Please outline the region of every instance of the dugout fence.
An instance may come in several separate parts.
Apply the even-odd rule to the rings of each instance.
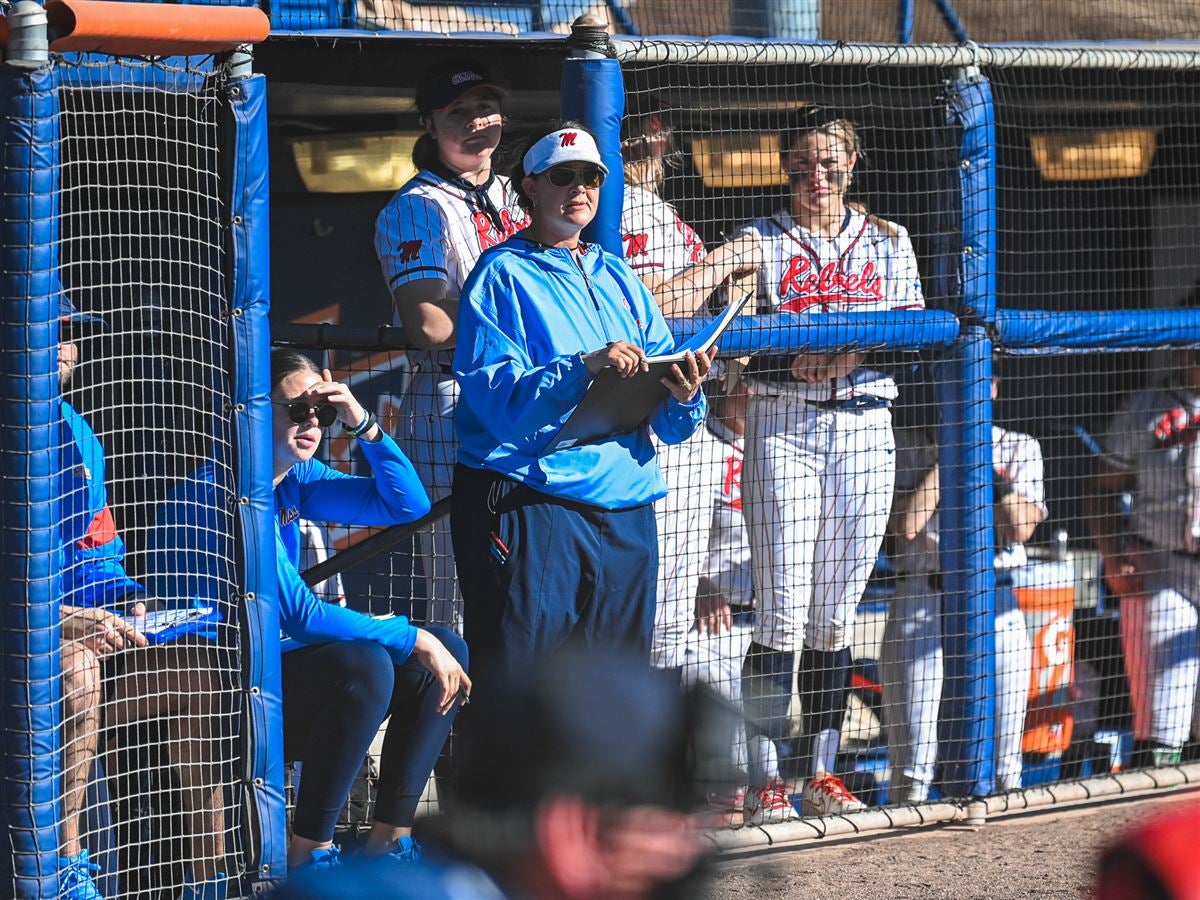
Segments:
[[[927,310],[879,315],[849,313],[804,319],[759,315],[736,325],[721,347],[727,358],[819,350],[870,349],[901,385],[892,415],[898,432],[919,433],[939,448],[942,488],[939,588],[943,637],[938,677],[940,703],[925,741],[937,741],[935,805],[898,808],[889,793],[894,774],[887,741],[888,708],[878,664],[902,571],[883,553],[866,588],[855,628],[853,686],[841,734],[840,775],[875,811],[722,835],[717,843],[727,847],[968,816],[972,798],[992,797],[980,810],[988,814],[1037,806],[1048,798],[1099,797],[1195,781],[1186,746],[1179,756],[1146,756],[1147,729],[1135,729],[1129,682],[1148,673],[1146,657],[1131,658],[1121,607],[1135,608],[1105,586],[1088,504],[1112,416],[1131,392],[1170,379],[1177,352],[1194,345],[1195,313],[1179,306],[1193,286],[1194,56],[1190,49],[1023,46],[894,47],[615,40],[616,59],[589,59],[564,76],[564,109],[598,129],[615,180],[618,144],[651,117],[673,142],[661,194],[712,249],[747,221],[788,206],[788,183],[779,165],[777,133],[787,118],[812,105],[840,110],[857,125],[864,148],[850,199],[906,229],[915,248]],[[996,572],[992,421],[1036,439],[1043,463],[1044,517],[1025,545],[1025,563]],[[277,327],[277,340],[310,348],[359,385],[392,371],[404,338],[342,312],[346,325]],[[1012,673],[997,673],[997,582],[1018,596],[1024,645],[1017,684],[1026,706],[1016,730],[1025,793],[997,771],[1001,724],[996,706]],[[432,560],[419,544],[346,573],[346,594],[365,608],[422,614]],[[683,466],[679,481],[719,495],[727,468],[668,454],[666,465]],[[802,773],[807,751],[796,741],[804,706],[795,701],[779,751],[786,773]],[[628,256],[636,246],[612,205],[592,236]],[[403,383],[381,394],[378,409],[403,430]],[[725,688],[740,682],[744,646],[720,649]],[[678,547],[667,559],[670,579],[696,561]],[[411,585],[415,601],[395,606],[396,579]],[[1166,633],[1140,625],[1144,638],[1162,650]],[[353,544],[363,536],[334,531],[334,546]],[[693,332],[695,321],[672,321],[679,337]],[[1003,372],[996,401],[990,396],[993,369]],[[1144,775],[1122,775],[1149,762],[1164,763]],[[1166,705],[1191,710],[1185,692]],[[514,116],[508,127],[518,134],[528,123]]]

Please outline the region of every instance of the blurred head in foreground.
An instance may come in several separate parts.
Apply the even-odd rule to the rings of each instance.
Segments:
[[[722,767],[729,723],[712,693],[681,693],[677,684],[639,663],[619,657],[566,652],[536,671],[523,674],[505,691],[508,701],[474,723],[458,757],[459,776],[450,814],[441,823],[447,843],[491,873],[505,890],[535,899],[695,897],[704,850],[702,830],[690,810],[707,787],[735,776]]]
[[[1200,859],[1195,851],[1200,835],[1200,802],[1191,801],[1136,825],[1105,851],[1101,859],[1094,897],[1098,900],[1200,900]]]

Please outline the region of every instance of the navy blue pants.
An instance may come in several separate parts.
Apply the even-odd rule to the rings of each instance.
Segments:
[[[315,841],[329,840],[358,771],[384,718],[391,715],[383,745],[374,820],[396,826],[412,826],[418,801],[449,734],[457,709],[444,716],[438,712],[441,689],[436,679],[412,657],[397,667],[383,647],[370,641],[341,641],[293,650],[282,655],[284,758],[303,762],[301,784],[293,819],[293,833]],[[466,667],[466,646],[461,638],[444,628],[425,627]]]
[[[498,474],[457,465],[453,484],[451,526],[458,575],[464,602],[464,633],[474,661],[472,707],[486,699],[497,678],[523,669],[567,643],[578,642],[585,646],[617,649],[648,661],[654,618],[657,569],[657,532],[651,504],[623,510],[612,510],[556,499]]]

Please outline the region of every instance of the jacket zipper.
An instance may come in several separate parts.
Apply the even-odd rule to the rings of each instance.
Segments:
[[[604,334],[606,341],[611,342],[611,336],[592,286],[590,279],[584,270],[580,261],[574,252],[570,250],[572,260],[574,261],[577,269],[582,276],[596,311],[598,320]]]

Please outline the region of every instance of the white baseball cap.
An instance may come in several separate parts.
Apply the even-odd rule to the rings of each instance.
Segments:
[[[525,174],[529,176],[540,174],[559,164],[573,162],[584,162],[594,164],[607,176],[610,172],[601,158],[596,142],[590,134],[578,128],[563,128],[549,134],[537,141],[524,156],[523,167]]]

